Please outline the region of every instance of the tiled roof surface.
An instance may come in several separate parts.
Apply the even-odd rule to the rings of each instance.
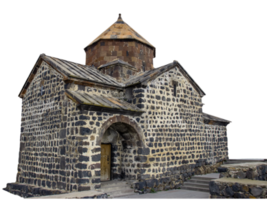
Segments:
[[[124,83],[120,83],[114,78],[109,76],[102,73],[94,67],[92,66],[83,65],[61,59],[45,55],[46,54],[41,54],[36,63],[24,85],[19,95],[22,98],[36,73],[38,68],[41,64],[42,60],[46,62],[52,67],[63,75],[65,81],[69,81],[73,82],[73,80],[80,80],[75,84],[89,84],[93,85],[98,84],[104,86],[119,88],[123,89],[122,88],[138,84],[145,85],[150,81],[154,79],[162,74],[175,67],[178,67],[181,72],[188,80],[198,92],[202,96],[206,95],[190,76],[177,61],[168,64],[161,67],[150,70],[136,75],[131,78]],[[113,62],[121,62],[125,64],[125,62],[116,60]]]
[[[207,120],[209,120],[221,122],[229,123],[232,122],[227,120],[214,116],[210,115],[206,113],[203,113],[203,118]]]
[[[85,93],[80,91],[76,91],[66,90],[66,93],[79,104],[95,106],[103,107],[121,110],[125,110],[135,112],[143,112],[142,110],[135,106],[125,101],[117,99],[113,97],[108,97],[104,95],[92,94]]]
[[[191,81],[195,80],[194,81],[195,86],[201,90],[203,94],[207,94],[205,91],[194,78],[181,63],[180,61],[174,61],[166,64],[160,67],[157,67],[149,71],[144,72],[140,73],[136,76],[132,77],[125,83],[120,83],[116,81],[116,79],[107,75],[103,74],[93,67],[91,66],[84,65],[80,63],[67,60],[49,55],[43,54],[38,54],[34,62],[34,65],[29,71],[25,78],[24,82],[21,86],[18,91],[17,96],[18,97],[23,89],[28,86],[33,78],[33,71],[37,64],[40,65],[42,59],[47,62],[53,67],[67,76],[90,81],[93,81],[97,83],[104,83],[108,85],[114,86],[125,87],[136,84],[141,83],[145,83],[155,78],[161,74],[167,71],[176,66],[182,69],[181,72],[185,73]],[[68,91],[69,96],[70,94],[75,100],[81,104],[93,105],[98,106],[103,106],[108,108],[112,108],[131,111],[132,112],[139,112],[142,110],[135,106],[124,101],[111,97],[92,95],[82,94],[78,91]],[[203,113],[203,118],[209,120],[217,121],[226,122],[233,124],[235,121],[222,118],[210,113]]]
[[[76,78],[91,81],[108,85],[121,87],[125,85],[118,82],[109,76],[103,74],[94,67],[79,64],[61,59],[49,56],[43,55],[40,56],[47,62],[63,73],[67,76],[71,78]]]
[[[118,20],[105,31],[94,40],[88,45],[86,46],[89,46],[102,39],[134,39],[149,46],[153,48],[156,48],[151,44],[139,34],[136,31],[123,21],[121,17],[119,16]]]

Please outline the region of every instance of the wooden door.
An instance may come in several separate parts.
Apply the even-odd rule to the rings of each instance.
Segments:
[[[101,181],[106,181],[110,180],[111,163],[111,144],[101,144]]]

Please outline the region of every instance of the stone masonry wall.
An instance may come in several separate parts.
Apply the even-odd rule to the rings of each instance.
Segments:
[[[222,126],[204,125],[202,117],[202,108],[201,97],[181,74],[176,67],[168,72],[165,73],[149,83],[147,89],[135,89],[133,103],[137,103],[137,106],[146,110],[146,114],[136,118],[141,125],[146,138],[146,143],[150,150],[147,160],[151,165],[151,171],[147,171],[147,178],[158,178],[167,174],[175,167],[187,164],[194,164],[199,160],[204,159],[208,159],[209,164],[213,164],[217,161],[210,159],[215,157],[222,158],[227,156],[227,143],[221,143],[225,138],[226,132],[226,128]],[[173,81],[178,82],[176,96],[174,96],[174,88]],[[216,151],[213,155],[211,153],[212,149]]]
[[[23,99],[21,134],[21,146],[17,182],[49,189],[59,189],[63,191],[77,191],[101,188],[100,172],[101,146],[97,142],[106,122],[115,130],[118,139],[112,146],[112,178],[139,179],[141,184],[135,186],[140,189],[145,185],[161,188],[172,188],[176,187],[193,174],[196,167],[200,167],[206,164],[213,164],[227,157],[226,127],[207,125],[203,124],[201,98],[195,90],[176,68],[165,73],[148,83],[147,88],[132,88],[132,99],[125,99],[125,92],[107,88],[83,86],[71,84],[64,85],[62,76],[43,62]],[[129,102],[146,111],[142,116],[132,116],[84,110],[80,110],[75,103],[68,99],[64,94],[64,89],[79,90],[88,93],[95,93],[118,98]],[[174,82],[177,83],[176,97],[174,95]]]
[[[81,140],[78,138],[67,138],[67,132],[66,127],[70,125],[70,122],[66,120],[70,117],[68,108],[75,109],[75,104],[66,97],[64,93],[64,83],[61,75],[44,62],[43,61],[37,72],[22,101],[22,115],[19,163],[18,167],[17,182],[52,190],[60,190],[61,192],[78,190],[79,181],[75,179],[81,174],[76,163],[84,157],[79,157],[81,150],[78,146]],[[76,130],[71,131],[77,131],[77,127]]]
[[[142,71],[142,66],[145,66],[145,71],[153,69],[154,49],[134,40],[101,40],[96,43],[86,48],[86,65],[98,67],[103,64],[110,62],[117,58],[122,60],[136,67],[137,71]]]

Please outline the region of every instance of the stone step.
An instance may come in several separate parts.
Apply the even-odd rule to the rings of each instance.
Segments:
[[[199,183],[206,184],[210,184],[208,183],[212,180],[205,180],[195,179],[191,179],[185,182]]]
[[[129,184],[125,181],[113,181],[111,182],[101,182],[101,188],[106,187],[121,186],[128,186],[129,188]]]
[[[189,190],[200,191],[205,192],[209,192],[209,188],[205,189],[207,188],[198,187],[194,186],[181,186],[181,189]]]
[[[209,185],[210,181],[215,179],[217,178],[211,177],[212,176],[214,176],[214,174],[210,174],[212,175],[209,177],[205,176],[198,175],[194,176],[190,179],[186,181],[185,181],[183,186],[181,186],[181,189],[190,190],[196,191],[209,192]]]
[[[113,180],[114,181],[111,181],[101,182],[101,189],[97,190],[101,192],[107,193],[108,196],[109,194],[109,198],[113,198],[115,197],[127,195],[134,194],[134,189],[129,187],[131,187],[131,186],[130,182]]]
[[[186,182],[185,182],[183,186],[196,187],[202,188],[209,189],[209,184],[194,183]]]
[[[133,190],[133,188],[131,188],[128,186],[113,186],[111,187],[101,187],[101,191],[105,192],[114,191],[124,190],[131,189]]]
[[[261,160],[241,160],[237,161],[227,161],[222,164],[235,164],[244,163],[259,162],[265,162]]]
[[[198,176],[194,176],[189,180],[204,180],[209,181],[217,178],[202,177]]]

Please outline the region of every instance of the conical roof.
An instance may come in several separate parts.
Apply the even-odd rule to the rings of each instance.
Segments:
[[[93,44],[102,39],[134,39],[155,49],[155,47],[151,44],[139,34],[132,28],[122,20],[121,15],[120,13],[119,16],[118,20],[105,31],[89,44],[85,49],[89,46]]]

